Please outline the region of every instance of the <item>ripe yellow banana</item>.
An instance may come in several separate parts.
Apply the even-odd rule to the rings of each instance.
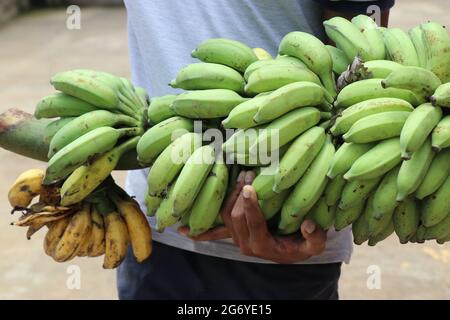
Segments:
[[[87,253],[89,257],[96,257],[105,254],[105,229],[103,217],[97,210],[94,205],[93,207],[92,205],[91,212],[92,227],[91,234],[91,238]]]
[[[24,208],[28,206],[35,197],[42,193],[43,189],[42,183],[44,178],[45,172],[41,169],[31,169],[26,171],[19,175],[19,176],[10,188],[8,194],[8,198],[9,202],[12,207],[19,207]]]
[[[48,226],[49,228],[44,239],[44,245],[43,243],[45,253],[52,258],[55,249],[64,233],[71,220],[71,216],[67,216],[63,218],[52,222]]]
[[[127,225],[125,223],[118,212],[114,211],[108,213],[104,216],[105,228],[105,252],[103,264],[103,269],[111,269],[115,268],[122,262],[126,255],[127,248],[129,243],[129,237]]]

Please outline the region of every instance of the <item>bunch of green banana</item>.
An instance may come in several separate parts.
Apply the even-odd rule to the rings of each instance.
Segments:
[[[384,42],[386,47],[387,55],[389,59],[405,66],[420,66],[418,55],[415,47],[411,39],[407,33],[401,29],[397,28],[380,28],[381,32],[383,36]]]

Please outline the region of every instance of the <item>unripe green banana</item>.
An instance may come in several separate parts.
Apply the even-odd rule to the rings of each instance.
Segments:
[[[382,231],[375,235],[370,237],[368,243],[369,246],[374,246],[378,243],[386,239],[391,235],[393,234],[395,230],[393,221],[391,220],[385,227]]]
[[[400,136],[400,134],[404,124],[410,113],[406,111],[393,111],[391,112],[386,112],[370,115],[361,119],[354,123],[348,132],[343,135],[344,141],[354,143],[368,143]]]
[[[268,199],[263,200],[259,200],[259,204],[262,212],[266,220],[268,220],[275,216],[281,209],[285,201],[289,195],[291,191],[290,189],[286,189],[272,197]]]
[[[141,101],[144,106],[144,107],[148,108],[150,100],[149,94],[145,88],[136,86],[135,89],[136,94],[137,94]]]
[[[348,67],[351,62],[346,56],[344,51],[340,49],[330,45],[326,45],[326,47],[332,59],[333,65],[333,72],[338,75],[339,75],[345,71],[346,71]]]
[[[325,189],[328,181],[325,173],[329,170],[330,163],[335,151],[334,147],[330,139],[327,139],[325,143],[317,156],[306,172],[296,185],[294,189],[284,204],[281,213],[281,219],[279,223],[279,229],[283,229],[288,225],[296,221],[301,221],[306,215],[312,207],[318,200]]]
[[[440,238],[436,240],[438,244],[443,244],[450,241],[450,234],[445,237]]]
[[[380,217],[375,216],[373,211],[372,210],[372,215],[368,217],[368,224],[369,238],[377,235],[385,230],[385,228],[389,226],[390,223],[392,223],[392,219],[394,211],[393,209],[392,211],[386,212]]]
[[[251,146],[249,152],[253,154],[265,154],[270,151],[278,149],[285,145],[299,135],[315,125],[320,121],[320,112],[318,109],[311,107],[304,107],[292,111],[271,122],[265,129],[261,131],[256,142]]]
[[[225,128],[234,128],[245,129],[253,127],[263,123],[264,122],[258,123],[254,121],[254,117],[257,113],[260,107],[267,98],[266,94],[265,96],[258,96],[246,101],[241,103],[231,110],[227,117],[222,122],[222,126]]]
[[[321,85],[320,80],[316,74],[306,68],[301,68],[291,65],[281,64],[276,65],[263,66],[254,71],[249,77],[245,89],[246,95],[253,95],[278,89],[288,84],[296,82],[305,81],[316,83],[317,85]]]
[[[137,146],[138,159],[142,164],[151,164],[161,152],[174,140],[178,137],[187,132],[193,132],[193,122],[188,119],[176,116],[165,120],[152,127],[143,134]]]
[[[344,176],[345,179],[350,180],[367,180],[382,176],[401,162],[401,157],[400,142],[398,138],[392,138],[383,141],[378,144],[356,160],[348,172]]]
[[[114,127],[120,125],[128,127],[134,127],[139,126],[139,122],[135,119],[126,115],[118,114],[105,110],[97,110],[83,114],[67,124],[55,134],[50,143],[48,155],[49,159],[61,149],[73,141],[87,133],[99,127]]]
[[[242,97],[233,91],[225,89],[209,89],[207,90],[198,90],[185,93],[178,95],[171,105],[171,107],[176,114],[194,119],[208,119],[228,116],[232,109],[248,99]]]
[[[195,236],[200,234],[211,228],[216,218],[219,214],[219,211],[226,193],[228,181],[228,169],[225,163],[221,162],[215,164],[211,170],[192,206],[189,217],[189,229],[190,227],[189,236]]]
[[[227,66],[213,63],[195,63],[186,66],[179,71],[175,79],[171,81],[169,85],[174,88],[180,88],[186,90],[222,89],[226,89],[238,92],[243,92],[245,83],[244,79],[239,72]]]
[[[405,244],[408,242],[411,237],[415,234],[420,222],[420,212],[418,206],[415,201],[413,197],[406,197],[403,202],[398,205],[394,212],[393,218],[394,228],[397,235],[399,237],[400,243]]]
[[[438,151],[438,152],[443,149],[446,148],[450,147],[450,116],[447,115],[440,121],[434,129],[432,133],[432,144],[433,150]]]
[[[421,200],[437,191],[444,182],[450,173],[450,149],[446,149],[436,155],[433,160],[426,174],[418,188],[415,193],[415,197]]]
[[[335,218],[336,211],[336,207],[331,207],[327,205],[326,201],[324,196],[322,196],[311,209],[312,210],[308,213],[308,217],[317,225],[323,230],[327,230],[333,227]]]
[[[387,60],[374,60],[370,61],[364,62],[364,67],[368,68],[368,72],[372,73],[373,78],[381,79],[385,79],[390,74],[394,71],[403,67],[402,65],[396,62]]]
[[[215,63],[228,66],[242,73],[244,73],[247,67],[252,63],[258,60],[257,57],[250,47],[238,41],[229,39],[219,38],[212,38],[214,39],[209,39],[200,44],[196,49],[192,51],[191,56],[205,62]]]
[[[326,139],[325,130],[319,127],[313,127],[302,134],[292,143],[287,151],[281,159],[275,175],[273,188],[276,193],[289,188],[295,184],[303,175],[309,166],[320,151]]]
[[[415,192],[420,185],[424,178],[429,168],[435,154],[432,152],[431,143],[429,138],[420,148],[417,152],[414,153],[409,161],[403,161],[398,175],[397,182],[397,196],[396,200],[399,202],[403,201],[407,196]]]
[[[343,210],[346,210],[363,202],[368,198],[373,190],[378,186],[380,181],[382,177],[376,177],[376,178],[364,180],[358,180],[348,181],[344,187],[341,196],[338,207]]]
[[[445,27],[435,22],[428,22],[420,25],[422,31],[427,53],[427,69],[431,70],[435,74],[441,79],[442,83],[450,82],[450,39],[447,31]]]
[[[418,57],[419,65],[420,67],[425,68],[427,67],[428,59],[428,54],[422,29],[421,29],[420,25],[419,25],[412,28],[408,32],[412,42],[413,42]]]
[[[259,162],[260,158],[263,158],[258,154],[250,154],[249,151],[250,148],[257,140],[260,132],[266,128],[265,126],[260,126],[253,128],[245,129],[241,129],[234,132],[222,145],[222,149],[226,154],[247,156],[251,156],[255,162]],[[270,162],[270,152],[264,155],[268,157],[261,160],[267,160],[267,162]],[[267,166],[271,163],[266,163]]]
[[[424,235],[424,239],[426,240],[439,239],[447,237],[450,233],[450,211],[447,211],[447,216],[437,224],[427,228]]]
[[[167,191],[168,187],[179,173],[187,160],[195,150],[201,146],[201,136],[196,133],[186,133],[173,141],[155,160],[150,169],[148,176],[148,194],[151,196],[157,196]]]
[[[397,194],[397,179],[400,169],[400,165],[390,171],[384,176],[373,195],[372,206],[373,204],[373,213],[372,213],[375,218],[381,218],[381,216],[388,212],[391,212],[397,207],[398,203],[396,200]]]
[[[247,81],[253,72],[264,66],[264,67],[269,66],[279,65],[290,66],[294,66],[305,69],[307,68],[305,64],[300,60],[296,58],[292,57],[284,56],[286,57],[281,57],[271,60],[260,60],[256,61],[249,65],[245,71],[244,76],[245,81]]]
[[[424,225],[419,225],[419,227],[417,229],[416,233],[413,237],[416,243],[424,243],[425,241],[424,236],[427,229]],[[411,240],[410,241],[411,243]]]
[[[259,200],[267,200],[277,195],[278,194],[273,191],[274,179],[274,173],[275,171],[268,173],[270,172],[264,172],[264,168],[259,175],[257,175],[254,180],[252,184],[253,188],[254,188],[256,193]],[[273,169],[267,169],[270,170],[275,170]]]
[[[431,98],[430,99],[433,105],[436,106],[450,108],[450,81],[449,83],[445,83],[438,87]]]
[[[413,111],[414,109],[410,103],[404,100],[395,98],[374,98],[376,99],[371,99],[355,104],[348,108],[342,111],[341,116],[337,118],[335,123],[331,130],[332,134],[336,136],[339,135],[344,134],[358,121],[368,116],[381,113],[398,111],[409,112]]]
[[[176,98],[176,95],[164,95],[166,96],[155,97],[151,98],[149,107],[148,108],[148,119],[150,124],[154,125],[165,120],[177,115],[170,107],[170,106]]]
[[[402,130],[400,137],[401,154],[403,159],[410,159],[413,153],[419,150],[437,124],[438,124],[442,116],[442,110],[438,107],[433,107],[430,103],[426,103],[419,106],[412,112],[406,121]]]
[[[306,64],[309,69],[319,76],[323,85],[332,96],[336,96],[336,88],[332,69],[333,67],[333,63],[330,55],[323,42],[314,36],[305,32],[294,31],[289,33],[283,37],[279,46],[279,54],[296,57]]]
[[[55,74],[51,79],[51,83],[57,91],[61,91],[98,107],[111,110],[118,110],[119,99],[117,94],[113,88],[109,86],[104,82],[86,75],[81,74],[71,70],[70,71],[66,71]]]
[[[422,204],[422,213],[421,220],[423,224],[427,228],[438,224],[449,214],[450,210],[450,176],[448,176],[444,182],[439,188],[436,192],[426,198]]]
[[[367,199],[365,206],[358,218],[352,223],[352,227],[353,241],[356,245],[360,245],[367,241],[370,235],[369,233],[368,224],[369,220],[372,215],[373,207],[373,195]]]
[[[300,59],[296,57],[287,55],[278,55],[274,60],[278,62],[278,63],[282,63],[291,64],[301,68],[308,68],[308,66]]]
[[[148,194],[146,194],[144,200],[147,210],[147,216],[149,216],[151,217],[155,215],[163,199],[163,197],[159,196],[152,196]]]
[[[340,91],[335,104],[337,108],[347,108],[357,103],[377,98],[396,98],[404,100],[415,106],[426,102],[409,90],[394,88],[383,88],[381,84],[382,79],[366,79],[352,83],[346,86]]]
[[[77,117],[64,117],[53,121],[48,124],[45,128],[44,142],[49,145],[51,140],[57,132],[66,125],[75,119],[77,119]]]
[[[339,175],[334,178],[330,180],[328,184],[324,193],[325,194],[325,198],[326,204],[330,207],[336,207],[341,197],[342,192],[346,182],[342,175]]]
[[[68,95],[64,93],[57,93],[50,95],[43,98],[39,101],[35,109],[34,116],[38,119],[44,118],[67,117],[76,117],[81,115],[98,109],[98,108],[91,104],[85,101],[72,96]]]
[[[387,53],[390,59],[391,60],[399,63],[405,66],[419,66],[419,59],[415,47],[407,33],[401,29],[397,28],[383,28],[381,29]]]
[[[371,60],[380,59],[384,59],[386,55],[386,51],[384,42],[383,37],[380,31],[376,22],[372,18],[365,15],[359,15],[352,18],[351,22],[358,27],[367,40],[371,49],[371,54],[370,56]]]
[[[329,170],[327,174],[329,178],[333,179],[339,175],[345,174],[351,167],[356,160],[371,149],[375,144],[364,144],[344,143],[339,147],[334,156]]]
[[[404,67],[394,71],[384,80],[382,80],[382,86],[385,88],[394,88],[405,89],[409,90],[413,92],[418,96],[425,100],[429,100],[437,88],[442,84],[439,78],[432,72],[426,69],[419,67]]]
[[[166,228],[171,226],[175,224],[179,221],[180,217],[172,215],[173,209],[173,203],[172,198],[174,185],[171,185],[168,190],[167,194],[161,202],[155,214],[156,218],[156,227],[155,227],[158,232],[163,232]]]
[[[337,208],[335,215],[334,227],[336,231],[338,231],[342,230],[353,223],[354,222],[360,217],[364,209],[365,204],[364,200],[357,203],[356,203],[351,207],[345,209]]]
[[[121,131],[115,129],[110,127],[101,127],[93,130],[78,138],[64,147],[53,156],[49,161],[47,167],[45,178],[43,183],[47,185],[58,181],[64,178],[77,168],[85,163],[94,156],[108,151],[114,147],[121,135]]]
[[[215,158],[215,152],[213,147],[209,145],[206,145],[195,150],[186,162],[175,183],[172,196],[168,198],[173,202],[172,216],[179,217],[191,207],[195,199],[200,191],[203,184],[207,178],[214,164]]]
[[[324,88],[314,83],[305,81],[303,82],[296,82],[287,85],[274,91],[263,100],[253,120],[258,123],[264,123],[276,119],[290,111],[303,107],[320,105],[324,99]]]

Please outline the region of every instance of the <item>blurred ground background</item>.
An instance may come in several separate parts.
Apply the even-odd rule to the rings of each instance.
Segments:
[[[65,8],[34,10],[21,15],[0,27],[0,113],[13,106],[31,112],[39,99],[53,91],[47,80],[56,72],[65,69],[82,67],[108,71],[118,75],[129,76],[129,67],[127,53],[126,12],[122,7],[91,7],[82,9],[82,30],[69,31],[65,28],[66,14]],[[6,195],[10,185],[21,172],[31,167],[44,167],[43,163],[23,158],[0,149],[0,209],[0,253],[0,299],[117,299],[115,272],[102,270],[101,259],[83,258],[59,265],[45,255],[42,249],[43,232],[36,234],[31,241],[25,239],[25,230],[9,226],[11,219]],[[450,244],[442,246],[432,243],[417,245],[398,245],[397,237],[393,236],[373,249],[366,246],[355,247],[351,264],[343,266],[340,284],[340,294],[342,299],[450,299]],[[406,29],[426,20],[435,20],[449,26],[450,0],[421,1],[417,0],[397,0],[397,4],[391,12],[390,25]],[[67,270],[70,265],[78,265],[81,271],[81,290],[68,290],[66,283],[70,275]],[[372,290],[366,287],[371,265],[381,272],[381,288]],[[123,181],[125,173],[118,173],[118,181]]]

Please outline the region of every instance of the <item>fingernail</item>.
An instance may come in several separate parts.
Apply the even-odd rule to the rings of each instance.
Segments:
[[[244,198],[248,199],[251,198],[252,188],[251,186],[244,186],[242,193]]]
[[[241,171],[238,176],[237,181],[237,182],[241,182],[244,178],[246,174],[246,173],[245,171]]]
[[[315,231],[316,227],[315,224],[310,221],[305,221],[305,227],[304,225],[305,231],[310,234],[311,234]]]
[[[248,184],[252,184],[253,180],[254,180],[254,176],[255,176],[253,171],[247,171],[245,177],[245,183]]]

